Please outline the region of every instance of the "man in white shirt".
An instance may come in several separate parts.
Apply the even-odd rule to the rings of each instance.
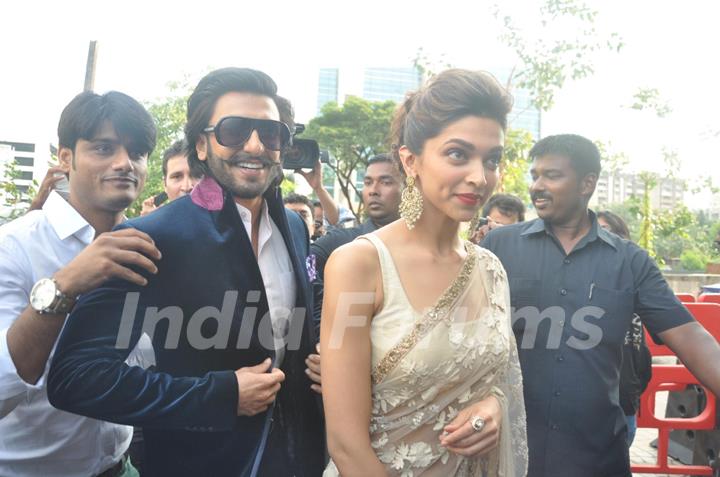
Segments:
[[[41,210],[35,210],[0,228],[0,474],[4,477],[27,476],[130,476],[138,474],[123,456],[130,444],[132,428],[70,414],[53,408],[47,398],[45,377],[57,338],[77,297],[113,277],[123,277],[141,285],[146,280],[137,273],[138,267],[153,273],[160,255],[149,236],[133,229],[111,232],[112,227],[124,220],[123,212],[137,197],[145,183],[147,159],[155,144],[156,132],[152,118],[137,101],[119,92],[110,92],[102,96],[86,91],[74,98],[63,111],[58,127],[60,168],[68,175],[70,191],[66,198],[56,191],[51,192]],[[138,356],[137,350],[129,362],[144,363],[148,357]]]

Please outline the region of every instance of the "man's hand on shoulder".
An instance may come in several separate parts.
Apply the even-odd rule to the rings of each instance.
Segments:
[[[120,278],[141,286],[147,285],[147,281],[143,276],[127,267],[132,266],[139,267],[153,274],[157,273],[158,269],[154,262],[161,259],[161,254],[150,237],[145,233],[133,228],[129,228],[116,231],[104,233],[99,236],[69,263],[55,274],[54,278],[60,290],[65,294],[73,297],[90,291],[112,278]]]

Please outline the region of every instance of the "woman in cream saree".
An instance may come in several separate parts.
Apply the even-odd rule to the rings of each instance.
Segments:
[[[488,75],[452,69],[435,77],[430,84],[401,106],[398,116],[402,125],[397,141],[409,179],[407,190],[403,192],[402,219],[337,250],[326,266],[326,289],[321,336],[323,386],[331,461],[324,476],[382,475],[407,477],[524,476],[527,471],[527,447],[521,373],[510,323],[509,288],[504,270],[495,255],[458,237],[459,222],[469,220],[494,189],[507,109],[502,89]],[[415,146],[404,132],[414,112],[432,123],[444,108],[448,120],[426,127]],[[346,299],[368,299],[368,290],[374,290],[375,302],[353,308],[342,303]],[[433,281],[450,284],[435,302],[423,302],[423,295],[435,296]],[[419,312],[412,302],[432,303]],[[442,262],[437,256],[442,249],[451,251]],[[410,149],[419,158],[415,163],[407,159]],[[414,282],[413,298],[405,285]],[[422,272],[426,280],[416,278]]]
[[[373,349],[371,439],[379,460],[403,477],[436,476],[524,475],[527,457],[522,381],[514,337],[510,329],[509,292],[506,275],[498,259],[487,251],[467,242],[468,254],[459,276],[431,310],[421,316],[409,306],[388,250],[375,235],[364,236],[376,246],[380,258],[384,287],[385,305],[381,313],[373,318],[371,337]],[[499,445],[483,458],[465,459],[440,446],[437,436],[466,405],[493,394],[500,401],[503,414]],[[332,465],[325,475],[333,475],[335,471]]]

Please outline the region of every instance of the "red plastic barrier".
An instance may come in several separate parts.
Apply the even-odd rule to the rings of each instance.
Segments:
[[[698,302],[707,303],[713,303],[720,304],[720,293],[702,293],[698,298]]]
[[[669,434],[672,429],[710,430],[715,428],[717,407],[715,395],[703,386],[707,399],[707,404],[699,416],[687,418],[669,418],[655,416],[655,400],[657,392],[683,390],[687,385],[700,383],[682,364],[676,365],[653,365],[652,369],[653,373],[652,378],[641,398],[638,413],[638,427],[658,429],[657,465],[632,465],[633,473],[657,473],[708,476],[713,476],[713,468],[706,466],[684,465],[668,465]],[[687,303],[686,306],[700,324],[704,326],[720,342],[720,304],[710,303]],[[674,356],[673,352],[665,346],[658,346],[647,335],[649,347],[653,356]]]
[[[685,303],[693,303],[697,301],[694,295],[689,293],[676,293],[677,298],[682,302]]]
[[[698,322],[712,335],[718,340],[720,340],[720,305],[713,303],[683,303]],[[645,329],[646,342],[652,356],[676,356],[666,345],[659,345],[654,342],[647,331]]]

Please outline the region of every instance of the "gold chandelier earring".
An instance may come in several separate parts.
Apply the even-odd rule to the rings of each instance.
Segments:
[[[415,184],[415,178],[411,176],[407,176],[406,181],[406,186],[401,195],[401,202],[399,208],[400,217],[403,218],[409,230],[413,229],[423,210],[423,200],[422,195]]]

